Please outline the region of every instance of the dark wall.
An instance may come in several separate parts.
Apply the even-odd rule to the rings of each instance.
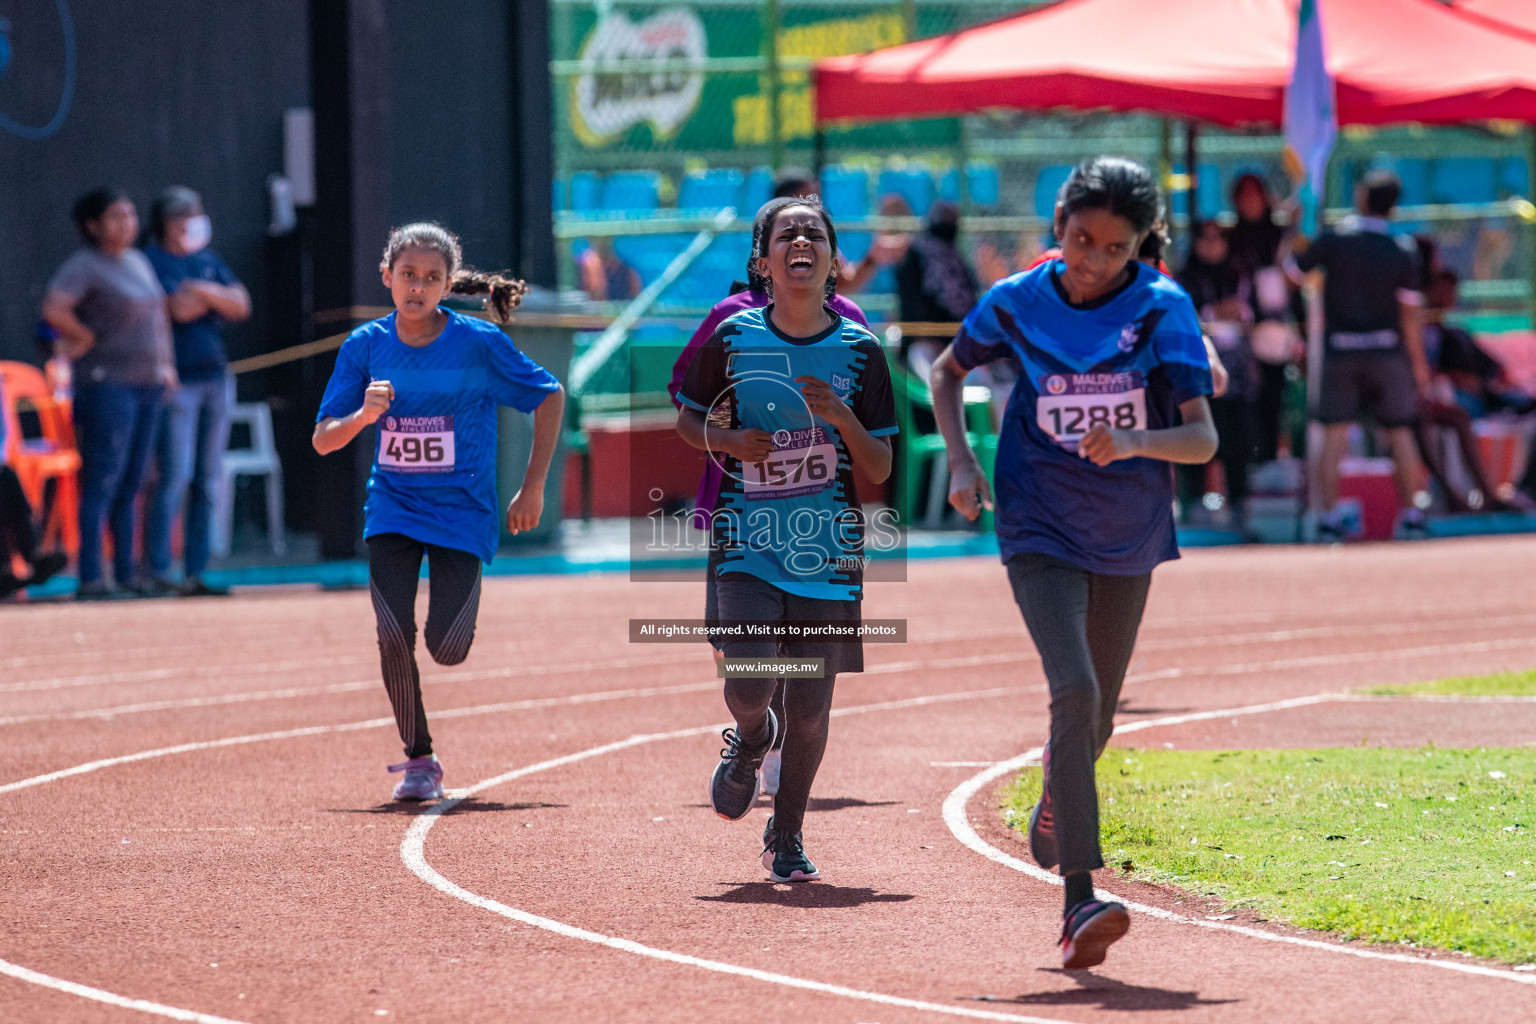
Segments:
[[[282,170],[282,111],[309,103],[308,0],[262,0],[258,3],[210,3],[197,0],[67,0],[77,40],[77,70],[73,101],[58,132],[42,140],[25,139],[0,125],[0,358],[36,360],[32,335],[46,279],[77,244],[68,211],[79,193],[110,181],[129,189],[147,226],[148,205],[159,188],[177,182],[201,191],[214,225],[214,247],[254,293],[253,320],[230,330],[227,341],[235,358],[269,348],[264,248],[268,213],[265,176]],[[8,0],[0,14],[10,21],[11,64],[0,76],[0,113],[26,125],[45,125],[59,103],[65,61],[56,0]]]
[[[510,109],[509,4],[504,0],[459,0],[434,12],[423,25],[423,6],[416,0],[390,0],[385,4],[390,48],[390,219],[394,223],[437,219],[461,236],[467,261],[488,270],[510,268],[514,249],[512,179],[514,147]]]

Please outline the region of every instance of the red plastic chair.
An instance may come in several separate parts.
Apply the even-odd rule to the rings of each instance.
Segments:
[[[45,549],[58,545],[73,557],[79,550],[79,494],[78,473],[82,463],[75,442],[70,405],[55,400],[42,372],[29,364],[0,361],[0,389],[6,398],[0,414],[5,417],[7,444],[2,458],[14,470],[33,509],[43,509],[47,482],[56,481],[53,501],[45,510],[42,544]],[[33,439],[22,436],[20,412],[31,409],[37,415],[42,435]]]

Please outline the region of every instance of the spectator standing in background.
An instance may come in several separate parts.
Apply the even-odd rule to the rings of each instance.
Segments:
[[[160,408],[167,392],[178,386],[166,295],[147,257],[133,246],[140,229],[135,205],[122,189],[102,186],[81,197],[73,207],[73,218],[83,244],[48,281],[41,314],[58,334],[60,350],[73,362],[74,420],[81,460],[79,598],[96,599],[140,590],[135,550],[138,495],[153,444]],[[103,580],[102,532],[108,520],[113,534],[115,593]]]
[[[1345,219],[1337,230],[1326,230],[1295,260],[1299,271],[1323,270],[1324,344],[1319,389],[1313,414],[1325,427],[1324,443],[1318,471],[1320,510],[1318,539],[1339,541],[1345,534],[1343,511],[1338,507],[1339,463],[1347,449],[1349,427],[1367,415],[1389,433],[1400,511],[1397,526],[1398,536],[1423,536],[1426,524],[1423,510],[1414,506],[1420,468],[1414,430],[1418,417],[1418,397],[1431,383],[1422,340],[1421,262],[1412,241],[1393,238],[1387,221],[1401,193],[1400,179],[1388,171],[1372,171],[1355,189],[1358,214]]]
[[[976,303],[978,292],[976,276],[958,250],[959,208],[951,202],[938,200],[927,211],[925,231],[913,237],[896,272],[900,317],[905,322],[958,323],[964,320]],[[943,338],[903,335],[900,358],[923,380],[927,380],[929,367],[948,342]]]
[[[1219,437],[1216,457],[1222,464],[1233,528],[1246,535],[1246,504],[1249,491],[1248,473],[1254,451],[1253,402],[1259,388],[1259,370],[1245,334],[1251,323],[1249,308],[1242,298],[1245,280],[1232,261],[1226,232],[1217,222],[1210,220],[1196,225],[1191,256],[1177,279],[1193,300],[1206,334],[1220,358],[1212,361],[1225,367],[1229,377],[1225,391],[1210,399],[1211,416]],[[1199,502],[1205,491],[1205,465],[1183,465],[1179,467],[1186,492]]]
[[[203,596],[216,593],[201,580],[209,559],[211,526],[224,451],[227,447],[233,388],[222,333],[225,323],[245,321],[251,313],[250,295],[210,246],[212,226],[196,191],[173,185],[158,196],[151,208],[151,233],[155,242],[144,251],[167,294],[180,387],[170,395],[161,415],[157,448],[158,477],[147,509],[146,554],[151,576],[149,586],[161,592]],[[184,581],[179,585],[171,580],[171,538],[174,521],[184,511]]]
[[[1421,397],[1420,416],[1416,431],[1420,453],[1429,471],[1441,485],[1451,512],[1529,510],[1536,504],[1516,490],[1502,496],[1488,478],[1473,426],[1473,417],[1493,411],[1490,405],[1528,413],[1532,400],[1509,383],[1499,362],[1479,348],[1468,331],[1445,322],[1446,313],[1456,305],[1459,278],[1454,271],[1443,268],[1431,269],[1425,294],[1428,310],[1423,332],[1426,361],[1436,376],[1428,392]],[[1480,504],[1457,491],[1448,476],[1434,427],[1444,427],[1456,435],[1462,460],[1479,492]],[[1505,384],[1510,390],[1497,390]]]
[[[1248,318],[1253,326],[1271,323],[1283,325],[1294,315],[1299,320],[1290,287],[1281,265],[1289,239],[1288,231],[1277,222],[1273,199],[1260,176],[1247,172],[1234,181],[1232,197],[1237,220],[1227,235],[1231,262],[1243,282],[1242,294],[1250,309]],[[1286,361],[1264,361],[1257,364],[1258,380],[1253,400],[1253,423],[1256,461],[1265,462],[1277,459],[1286,379]]]

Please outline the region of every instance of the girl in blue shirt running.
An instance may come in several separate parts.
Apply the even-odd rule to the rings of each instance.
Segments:
[[[543,512],[544,486],[562,422],[563,389],[553,376],[518,350],[503,330],[527,287],[520,281],[463,268],[459,239],[437,224],[417,223],[392,231],[381,264],[383,283],[391,290],[396,312],[355,329],[342,345],[318,414],[312,445],[322,455],[342,449],[368,425],[378,425],[374,462],[368,484],[364,533],[370,555],[370,581],[384,679],[407,760],[388,769],[405,775],[392,794],[397,801],[441,798],[443,769],[434,754],[422,701],[415,657],[415,599],[423,556],[429,561],[430,603],[424,632],[427,649],[438,664],[457,665],[467,657],[474,635],[481,585],[481,565],[492,561],[500,535],[496,490],[497,405],[533,413],[533,446],[523,484],[505,513],[509,533],[534,528]],[[438,305],[446,292],[490,295],[485,304],[495,324]]]
[[[1094,764],[1113,732],[1113,717],[1155,565],[1178,556],[1172,516],[1173,480],[1168,463],[1206,463],[1218,445],[1207,400],[1212,391],[1211,370],[1192,301],[1175,282],[1135,259],[1161,212],[1161,196],[1150,172],[1129,160],[1099,157],[1076,167],[1059,194],[1054,220],[1062,255],[998,283],[982,298],[931,370],[935,418],[947,442],[952,504],[971,520],[994,503],[985,475],[966,440],[961,405],[962,380],[973,367],[1001,358],[1015,358],[1023,367],[1000,428],[995,470],[997,535],[1014,594],[1041,657],[1050,692],[1050,738],[1045,750],[1043,794],[1030,820],[1031,853],[1044,868],[1058,867],[1066,885],[1061,953],[1067,970],[1095,966],[1130,926],[1125,906],[1095,899],[1090,872],[1102,867]]]

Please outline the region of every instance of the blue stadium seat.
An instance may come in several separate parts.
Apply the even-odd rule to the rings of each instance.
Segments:
[[[602,193],[602,208],[609,211],[629,211],[642,212],[656,209],[659,204],[660,174],[652,171],[623,171],[610,174],[603,184]]]
[[[562,211],[566,209],[566,182],[561,177],[555,177],[552,183],[552,209],[557,212]]]
[[[838,166],[831,166],[824,169],[821,178],[822,200],[834,218],[862,218],[870,213],[869,183],[867,173],[863,170]]]
[[[997,166],[989,163],[973,162],[966,167],[968,192],[971,203],[979,207],[994,207],[1000,202],[1000,178]]]
[[[966,167],[966,183],[969,203],[974,207],[983,208],[995,206],[999,201],[999,176],[995,165],[973,162]],[[960,203],[960,177],[957,169],[951,168],[941,178],[938,188],[938,198],[951,202]]]
[[[1217,164],[1202,162],[1199,166],[1200,175],[1198,188],[1196,217],[1209,218],[1214,216],[1226,205],[1220,168]],[[1183,215],[1187,212],[1187,193],[1179,189],[1169,197],[1169,211],[1175,215]],[[1183,174],[1186,165],[1180,163],[1173,165],[1173,174]]]
[[[1055,204],[1058,191],[1065,182],[1073,169],[1072,165],[1054,165],[1041,168],[1036,177],[1034,192],[1034,211],[1037,216],[1048,219],[1053,218]]]
[[[743,176],[739,170],[727,168],[717,168],[686,173],[679,188],[677,205],[680,210],[715,210],[737,206],[743,182]]]
[[[1521,157],[1508,157],[1503,160],[1499,183],[1500,199],[1515,195],[1530,198],[1531,190],[1527,160]]]
[[[760,207],[772,198],[774,183],[774,174],[771,168],[765,167],[754,168],[747,176],[742,186],[740,204],[738,208],[739,214],[744,218],[753,218]]]
[[[1429,199],[1436,203],[1483,203],[1495,201],[1498,193],[1498,169],[1493,159],[1485,157],[1448,157],[1434,160],[1431,165]]]
[[[939,182],[938,189],[938,198],[955,203],[960,202],[959,187],[959,172],[952,167],[944,173]]]
[[[916,216],[923,217],[936,197],[936,189],[932,176],[925,170],[909,169],[889,169],[882,171],[878,180],[877,192],[881,196],[893,193],[904,196]]]
[[[579,171],[571,174],[569,184],[569,209],[576,212],[586,212],[602,209],[601,194],[602,187],[598,175],[590,171]]]

